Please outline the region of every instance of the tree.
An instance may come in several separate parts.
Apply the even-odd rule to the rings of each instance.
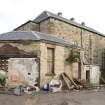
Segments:
[[[1,86],[5,86],[6,82],[6,76],[5,76],[0,73],[0,84]]]

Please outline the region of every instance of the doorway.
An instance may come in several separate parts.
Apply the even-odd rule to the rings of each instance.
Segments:
[[[86,80],[89,84],[90,80],[90,70],[87,70],[86,73]]]

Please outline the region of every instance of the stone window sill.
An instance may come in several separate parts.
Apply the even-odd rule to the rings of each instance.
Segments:
[[[47,73],[44,75],[49,76],[55,76],[55,73]]]

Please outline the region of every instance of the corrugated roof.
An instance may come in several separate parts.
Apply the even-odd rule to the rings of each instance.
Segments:
[[[46,11],[42,12],[36,19],[33,20],[38,23],[50,17],[63,21],[69,24],[73,25],[77,27],[79,27],[86,30],[90,31],[94,33],[96,33],[100,35],[105,36],[105,35],[99,32],[92,28],[85,26],[82,25],[76,22],[65,18],[61,16],[59,16],[56,14],[52,13],[48,11]]]
[[[42,33],[34,31],[10,31],[12,32],[8,32],[6,33],[0,34],[0,40],[3,41],[9,41],[7,40],[11,41],[12,39],[12,41],[19,40],[27,40],[42,41],[42,40],[45,41],[52,42],[65,45],[71,45],[70,42],[67,41],[61,38],[57,37]]]

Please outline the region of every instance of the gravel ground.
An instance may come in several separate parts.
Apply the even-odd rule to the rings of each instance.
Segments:
[[[0,94],[0,105],[105,105],[105,90],[101,91],[103,90],[100,91],[94,90],[87,90],[83,91],[74,91],[72,92],[68,91],[57,93],[45,93],[41,92],[37,93],[34,95],[25,95],[19,96],[4,94]]]

